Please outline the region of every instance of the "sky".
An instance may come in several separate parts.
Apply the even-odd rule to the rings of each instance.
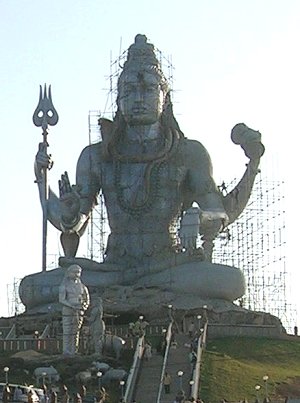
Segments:
[[[53,156],[54,166],[49,175],[50,186],[56,192],[58,178],[66,170],[74,183],[76,163],[81,150],[88,144],[88,115],[90,110],[105,110],[109,85],[110,63],[132,44],[137,33],[143,34],[173,63],[173,98],[175,115],[182,130],[188,138],[199,140],[209,151],[214,167],[214,176],[219,183],[241,176],[247,161],[242,150],[230,141],[230,131],[236,123],[244,122],[250,127],[261,132],[266,151],[260,167],[267,174],[285,181],[288,237],[287,260],[295,289],[292,290],[295,306],[300,310],[296,286],[299,281],[297,238],[299,223],[297,200],[298,195],[297,140],[299,133],[298,117],[300,86],[300,63],[299,50],[300,28],[300,2],[296,0],[191,0],[183,1],[139,0],[97,0],[0,0],[0,133],[1,151],[0,168],[2,225],[1,254],[0,316],[8,316],[8,293],[15,280],[41,270],[42,254],[42,215],[33,170],[34,157],[42,137],[41,130],[33,125],[32,115],[38,103],[39,85],[51,84],[54,105],[59,115],[59,124],[50,128],[48,137],[49,151]],[[48,254],[60,254],[58,232],[49,227]]]

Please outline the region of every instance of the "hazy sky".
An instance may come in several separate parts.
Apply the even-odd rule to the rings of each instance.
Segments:
[[[52,84],[53,102],[59,114],[59,123],[50,130],[48,139],[55,164],[49,175],[52,188],[56,190],[60,174],[67,170],[73,183],[77,158],[83,147],[88,144],[88,110],[104,110],[109,84],[110,62],[131,45],[136,34],[142,33],[166,56],[172,59],[174,67],[174,110],[181,128],[187,137],[197,139],[205,145],[211,156],[217,183],[241,176],[247,161],[241,149],[230,141],[230,129],[237,123],[242,122],[261,132],[266,149],[261,166],[265,173],[285,179],[287,186],[288,267],[297,285],[298,276],[297,233],[299,222],[298,207],[295,199],[298,193],[297,147],[299,134],[298,116],[300,87],[300,65],[299,50],[300,28],[300,2],[296,0],[213,0],[161,1],[111,0],[107,1],[85,0],[0,0],[0,42],[1,56],[0,71],[1,199],[2,222],[1,257],[0,315],[7,315],[7,285],[13,283],[14,279],[41,270],[42,216],[33,171],[33,163],[38,144],[42,140],[41,131],[32,124],[32,115],[38,101],[39,84]],[[59,239],[56,231],[49,230],[49,253],[59,254]]]

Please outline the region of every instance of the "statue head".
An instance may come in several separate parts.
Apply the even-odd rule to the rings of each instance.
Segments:
[[[81,268],[79,265],[73,264],[68,267],[66,271],[65,277],[71,279],[79,279],[81,276],[82,269]]]
[[[170,95],[170,89],[167,81],[162,71],[161,66],[156,56],[154,46],[148,43],[146,36],[138,34],[135,38],[135,42],[129,47],[127,59],[118,80],[118,91],[117,104],[118,108],[113,123],[106,119],[99,119],[99,124],[101,128],[102,140],[102,155],[104,159],[119,154],[117,150],[117,143],[124,135],[127,126],[142,126],[151,125],[155,123],[160,123],[161,132],[165,138],[169,138],[169,143],[174,143],[171,139],[175,132],[177,137],[184,137],[174,116]]]
[[[124,65],[118,81],[118,97],[117,101],[118,107],[126,123],[133,126],[138,125],[148,125],[157,122],[162,114],[169,89],[167,81],[163,73],[159,62],[155,54],[155,50],[153,45],[148,43],[146,36],[138,34],[135,38],[135,42],[129,47],[127,59]]]

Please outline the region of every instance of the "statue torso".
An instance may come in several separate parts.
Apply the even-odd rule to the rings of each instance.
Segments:
[[[126,143],[118,141],[114,142],[113,134],[104,138],[103,142],[92,146],[91,151],[87,150],[86,158],[81,162],[87,166],[92,166],[92,171],[89,175],[94,194],[102,188],[111,231],[107,244],[105,261],[114,263],[123,267],[138,267],[156,266],[157,262],[168,261],[165,266],[169,266],[180,246],[178,233],[179,219],[183,211],[190,207],[194,201],[200,202],[201,195],[215,191],[215,185],[211,176],[211,164],[209,156],[205,148],[199,142],[189,140],[180,136],[176,130],[166,129],[163,136],[150,138],[138,143],[134,141]],[[86,191],[82,193],[83,201],[88,200],[91,194],[90,188],[83,181],[82,186]],[[106,141],[112,139],[110,143]]]
[[[107,258],[115,262],[116,254],[119,259],[130,256],[138,262],[146,256],[151,257],[170,252],[175,248],[177,241],[177,231],[178,219],[181,212],[183,201],[183,188],[187,172],[181,147],[180,140],[175,149],[158,159],[151,161],[144,161],[142,156],[140,162],[132,161],[128,158],[114,158],[100,164],[98,173],[101,178],[101,185],[107,210],[111,232],[108,243]],[[155,142],[149,141],[145,156],[155,152]],[[126,151],[129,155],[137,152],[133,143]]]

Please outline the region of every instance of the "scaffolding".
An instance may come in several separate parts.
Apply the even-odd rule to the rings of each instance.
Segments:
[[[25,307],[21,301],[19,294],[19,287],[21,280],[22,279],[14,278],[13,283],[9,284],[7,284],[7,305],[8,311],[7,313],[9,317],[16,316],[24,312],[25,311]]]
[[[246,292],[239,302],[244,307],[251,310],[268,312],[278,317],[290,332],[296,322],[296,312],[289,300],[290,295],[289,280],[286,264],[286,241],[284,181],[271,181],[259,174],[256,179],[249,202],[240,217],[223,232],[219,236],[216,241],[213,256],[213,262],[237,267],[242,270],[245,276]],[[226,187],[222,183],[221,190],[226,193]],[[238,182],[235,181],[227,187],[231,188]]]
[[[103,262],[104,258],[107,237],[109,231],[107,213],[106,209],[103,195],[101,191],[97,197],[97,203],[95,207],[92,211],[90,221],[87,230],[87,257],[98,262]],[[89,111],[88,119],[89,133],[89,145],[94,144],[101,141],[101,135],[99,125],[100,111],[95,110],[93,111]]]

